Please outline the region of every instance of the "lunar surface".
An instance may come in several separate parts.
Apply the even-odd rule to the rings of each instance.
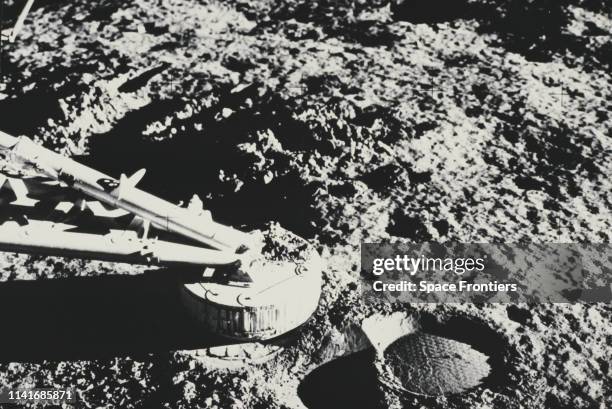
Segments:
[[[420,304],[364,302],[360,289],[360,243],[390,240],[454,242],[610,243],[612,227],[612,76],[612,18],[608,0],[462,0],[444,1],[324,0],[99,0],[37,0],[15,42],[2,42],[0,94],[0,129],[15,136],[24,135],[114,177],[148,169],[139,187],[175,203],[187,203],[196,193],[216,220],[250,232],[272,221],[311,242],[325,261],[320,305],[310,321],[275,344],[271,359],[224,367],[195,352],[225,343],[203,332],[185,312],[177,296],[183,273],[122,264],[0,253],[0,385],[8,387],[74,387],[85,408],[424,408],[610,408],[612,313],[610,304]],[[424,369],[415,367],[415,356],[436,370],[452,359],[471,365],[464,382],[436,392]],[[346,328],[361,328],[374,315],[396,330],[395,313],[415,322],[419,332],[400,331],[381,345],[357,331],[347,335]],[[3,28],[13,25],[22,2],[3,0]],[[402,388],[393,388],[384,382],[384,372],[402,380]],[[448,348],[460,351],[461,358],[445,355]]]

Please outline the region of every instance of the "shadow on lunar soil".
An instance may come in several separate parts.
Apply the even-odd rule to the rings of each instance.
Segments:
[[[355,408],[360,407],[372,409],[381,409],[385,407],[383,392],[379,389],[378,373],[374,365],[375,355],[375,349],[371,348],[336,359],[317,368],[303,379],[298,388],[298,395],[306,407],[310,409],[330,409]]]
[[[199,325],[190,319],[179,298],[179,281],[171,271],[152,271],[139,276],[114,276],[26,281],[0,282],[0,301],[2,336],[0,343],[0,362],[32,362],[47,360],[103,359],[116,356],[141,355],[147,353],[183,349],[195,349],[227,344],[227,340],[201,330],[193,330]]]
[[[290,155],[282,152],[262,150],[255,156],[241,150],[240,145],[246,143],[254,143],[257,130],[268,128],[270,123],[276,123],[275,134],[282,135],[294,124],[291,119],[276,102],[272,101],[269,108],[238,113],[226,119],[216,119],[222,107],[216,107],[176,124],[177,129],[186,129],[172,136],[152,137],[142,135],[151,122],[151,118],[163,118],[179,106],[176,101],[156,101],[150,105],[128,114],[108,133],[92,136],[89,141],[89,154],[76,160],[115,177],[122,173],[128,174],[144,167],[148,172],[139,187],[174,203],[186,202],[196,193],[204,202],[204,206],[211,211],[215,220],[236,227],[250,229],[257,228],[270,221],[277,221],[286,228],[306,238],[312,237],[314,230],[309,221],[317,217],[313,209],[314,186],[309,186],[289,163]],[[258,167],[261,158],[265,158],[275,176],[265,181],[260,175],[266,172]],[[200,132],[193,130],[195,122],[205,123],[204,130]],[[292,135],[294,140],[307,138],[303,129],[299,135]],[[221,180],[220,174],[226,175],[227,179]],[[264,112],[281,112],[270,115]],[[230,105],[228,100],[222,106]],[[230,95],[228,99],[237,97]]]

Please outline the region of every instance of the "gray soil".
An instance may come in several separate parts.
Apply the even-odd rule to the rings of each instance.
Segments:
[[[356,399],[376,396],[386,407],[475,408],[610,408],[611,307],[607,304],[485,305],[391,305],[362,303],[358,287],[359,242],[400,238],[412,241],[509,242],[610,242],[612,225],[612,143],[611,14],[606,0],[525,1],[458,0],[459,8],[440,5],[391,7],[383,1],[327,0],[318,2],[288,0],[39,1],[16,43],[3,44],[0,129],[15,135],[24,134],[114,176],[147,167],[141,187],[177,203],[198,194],[217,220],[251,231],[272,220],[315,244],[326,262],[320,306],[313,319],[293,335],[272,362],[224,370],[184,352],[214,342],[200,337],[175,301],[176,276],[125,265],[6,254],[0,256],[0,305],[3,317],[0,386],[76,387],[87,408],[274,408],[325,407],[324,393],[345,390]],[[322,372],[312,371],[335,355],[333,334],[372,315],[399,311],[417,318],[428,333],[464,342],[489,357],[492,373],[482,384],[463,392],[433,398],[406,394],[382,387],[368,364],[375,359],[367,349]],[[305,381],[319,386],[320,397],[303,394]],[[17,9],[9,0],[4,13],[8,23]]]

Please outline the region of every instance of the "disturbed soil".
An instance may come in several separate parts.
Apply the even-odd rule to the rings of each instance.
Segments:
[[[481,305],[465,304],[389,305],[363,302],[359,291],[359,242],[400,239],[412,241],[610,243],[612,227],[612,117],[612,17],[606,0],[527,1],[471,0],[422,2],[261,0],[73,1],[37,1],[16,43],[2,43],[0,95],[0,129],[14,135],[25,135],[114,176],[147,168],[141,187],[179,204],[197,193],[216,220],[250,231],[272,220],[312,242],[326,261],[320,305],[312,320],[291,336],[271,362],[224,369],[184,352],[220,342],[199,334],[175,300],[177,274],[118,264],[5,254],[0,259],[0,304],[3,323],[0,358],[0,386],[76,387],[86,408],[269,408],[331,407],[331,394],[343,394],[339,402],[385,407],[472,408],[604,408],[610,406],[611,307],[606,304]],[[461,393],[430,397],[399,393],[379,383],[369,349],[320,366],[339,354],[336,334],[372,315],[395,312],[417,318],[426,332],[463,342],[488,356],[492,373],[482,384]],[[5,0],[4,26],[13,22],[20,4]],[[318,388],[304,397],[305,382]]]

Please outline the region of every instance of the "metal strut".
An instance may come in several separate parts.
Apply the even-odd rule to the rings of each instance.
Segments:
[[[26,18],[33,5],[34,0],[28,0],[24,7],[20,13],[15,24],[12,28],[5,29],[0,32],[0,41],[5,41],[6,40],[10,42],[14,42],[17,36],[21,30],[24,24]]]
[[[83,194],[110,207],[122,210],[141,219],[146,236],[139,238],[125,232],[114,232],[111,236],[63,231],[57,228],[49,229],[24,228],[16,224],[0,225],[0,250],[33,253],[39,253],[147,264],[183,264],[213,266],[228,264],[236,261],[242,253],[250,250],[259,251],[261,246],[255,236],[215,222],[207,212],[195,212],[191,209],[180,207],[135,187],[145,174],[144,169],[129,177],[122,175],[118,180],[45,148],[24,137],[17,138],[0,131],[0,149],[12,164],[17,164],[19,168],[52,181]],[[191,245],[147,239],[146,235],[149,225],[163,231],[170,232],[206,245],[211,248],[203,248]],[[21,180],[12,179],[12,184],[0,180],[0,189],[27,190],[23,188],[17,189]],[[13,201],[19,196],[23,193],[11,195]],[[87,202],[79,201],[83,208]]]

